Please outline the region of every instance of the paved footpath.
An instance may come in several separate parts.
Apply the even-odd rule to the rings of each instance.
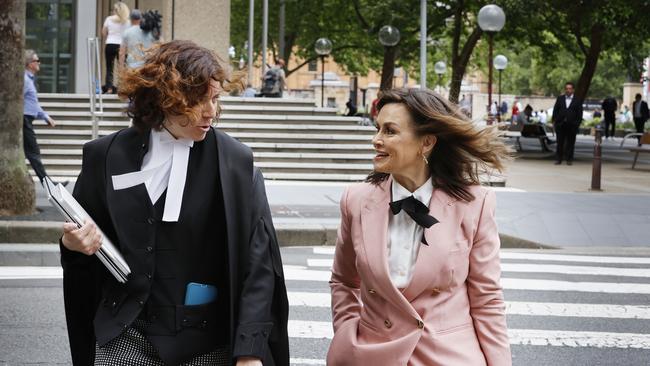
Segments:
[[[625,256],[573,254],[567,251],[529,250],[502,250],[502,279],[507,305],[507,317],[514,364],[527,366],[570,365],[610,366],[625,365],[647,365],[650,356],[650,250],[642,250]],[[70,364],[61,290],[61,270],[57,267],[0,267],[0,352],[0,365],[65,365]],[[332,247],[282,248],[290,305],[290,320],[289,325],[292,365],[325,365],[326,354],[332,334],[328,280],[333,254]]]

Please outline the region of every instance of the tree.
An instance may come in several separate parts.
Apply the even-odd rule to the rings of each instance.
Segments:
[[[23,63],[24,41],[23,33],[25,16],[25,2],[21,0],[0,0],[0,67],[3,71],[0,76],[0,215],[15,215],[32,213],[34,209],[35,197],[33,182],[27,172],[22,142],[23,87],[24,71]]]
[[[564,48],[583,63],[577,82],[575,94],[582,99],[587,97],[601,56],[607,51],[621,56],[620,67],[627,71],[628,75],[639,75],[642,60],[648,52],[647,41],[650,31],[644,15],[650,13],[650,2],[645,0],[641,1],[611,0],[585,0],[568,2],[563,0],[535,0],[524,3],[528,13],[536,15],[517,25],[519,33],[524,34],[529,44],[541,47],[550,55],[556,55],[558,49]],[[522,2],[518,0],[509,0],[508,3],[522,6]],[[541,31],[549,33],[553,37],[540,37]]]

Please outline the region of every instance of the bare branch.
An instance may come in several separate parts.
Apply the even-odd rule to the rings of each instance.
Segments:
[[[371,27],[367,21],[365,19],[362,14],[360,10],[360,5],[358,0],[354,0],[353,2],[355,13],[362,27],[365,31],[368,31]]]

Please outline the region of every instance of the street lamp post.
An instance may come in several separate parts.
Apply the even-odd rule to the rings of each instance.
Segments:
[[[320,56],[321,60],[322,69],[321,76],[321,107],[324,108],[324,67],[325,59],[330,53],[332,49],[332,42],[327,38],[319,38],[315,44],[315,49],[316,53]]]
[[[501,83],[501,79],[503,70],[507,67],[508,60],[507,60],[506,56],[502,55],[498,55],[493,59],[494,66],[499,72],[499,91],[497,111],[501,108],[501,89],[502,91]],[[500,117],[500,116],[500,112],[496,114]]]
[[[481,8],[478,14],[478,22],[481,29],[488,34],[489,52],[488,58],[489,62],[488,69],[488,117],[487,124],[492,124],[493,120],[493,116],[491,115],[492,95],[492,70],[493,38],[494,34],[502,29],[505,23],[505,15],[503,11],[499,6],[491,4],[492,5],[487,5]]]
[[[438,91],[440,94],[441,90],[442,77],[446,72],[446,65],[444,61],[439,61],[435,63],[434,68],[435,73],[438,75]]]
[[[392,85],[394,71],[395,51],[394,47],[398,44],[401,38],[400,32],[397,28],[390,25],[385,25],[379,30],[378,35],[379,41],[384,47],[384,56],[381,79],[380,89],[390,89]],[[391,86],[388,86],[389,82]]]

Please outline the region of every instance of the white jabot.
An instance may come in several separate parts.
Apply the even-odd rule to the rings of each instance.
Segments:
[[[126,189],[144,183],[152,203],[154,205],[167,188],[167,193],[164,206],[163,221],[170,222],[178,222],[186,179],[190,149],[195,141],[188,139],[176,139],[164,128],[160,131],[151,130],[150,148],[143,158],[143,163],[140,171],[112,176],[114,190]]]
[[[573,98],[573,94],[569,96],[566,96],[565,94],[565,104],[567,109],[568,109],[571,103]]]
[[[416,262],[424,231],[423,227],[417,224],[407,213],[402,210],[396,216],[389,212],[388,237],[388,256],[389,274],[394,285],[398,288],[406,288],[411,280],[413,270]],[[392,192],[392,201],[396,201],[413,196],[428,207],[432,196],[433,190],[432,179],[430,178],[422,186],[412,193],[410,192],[393,179],[391,188]]]

